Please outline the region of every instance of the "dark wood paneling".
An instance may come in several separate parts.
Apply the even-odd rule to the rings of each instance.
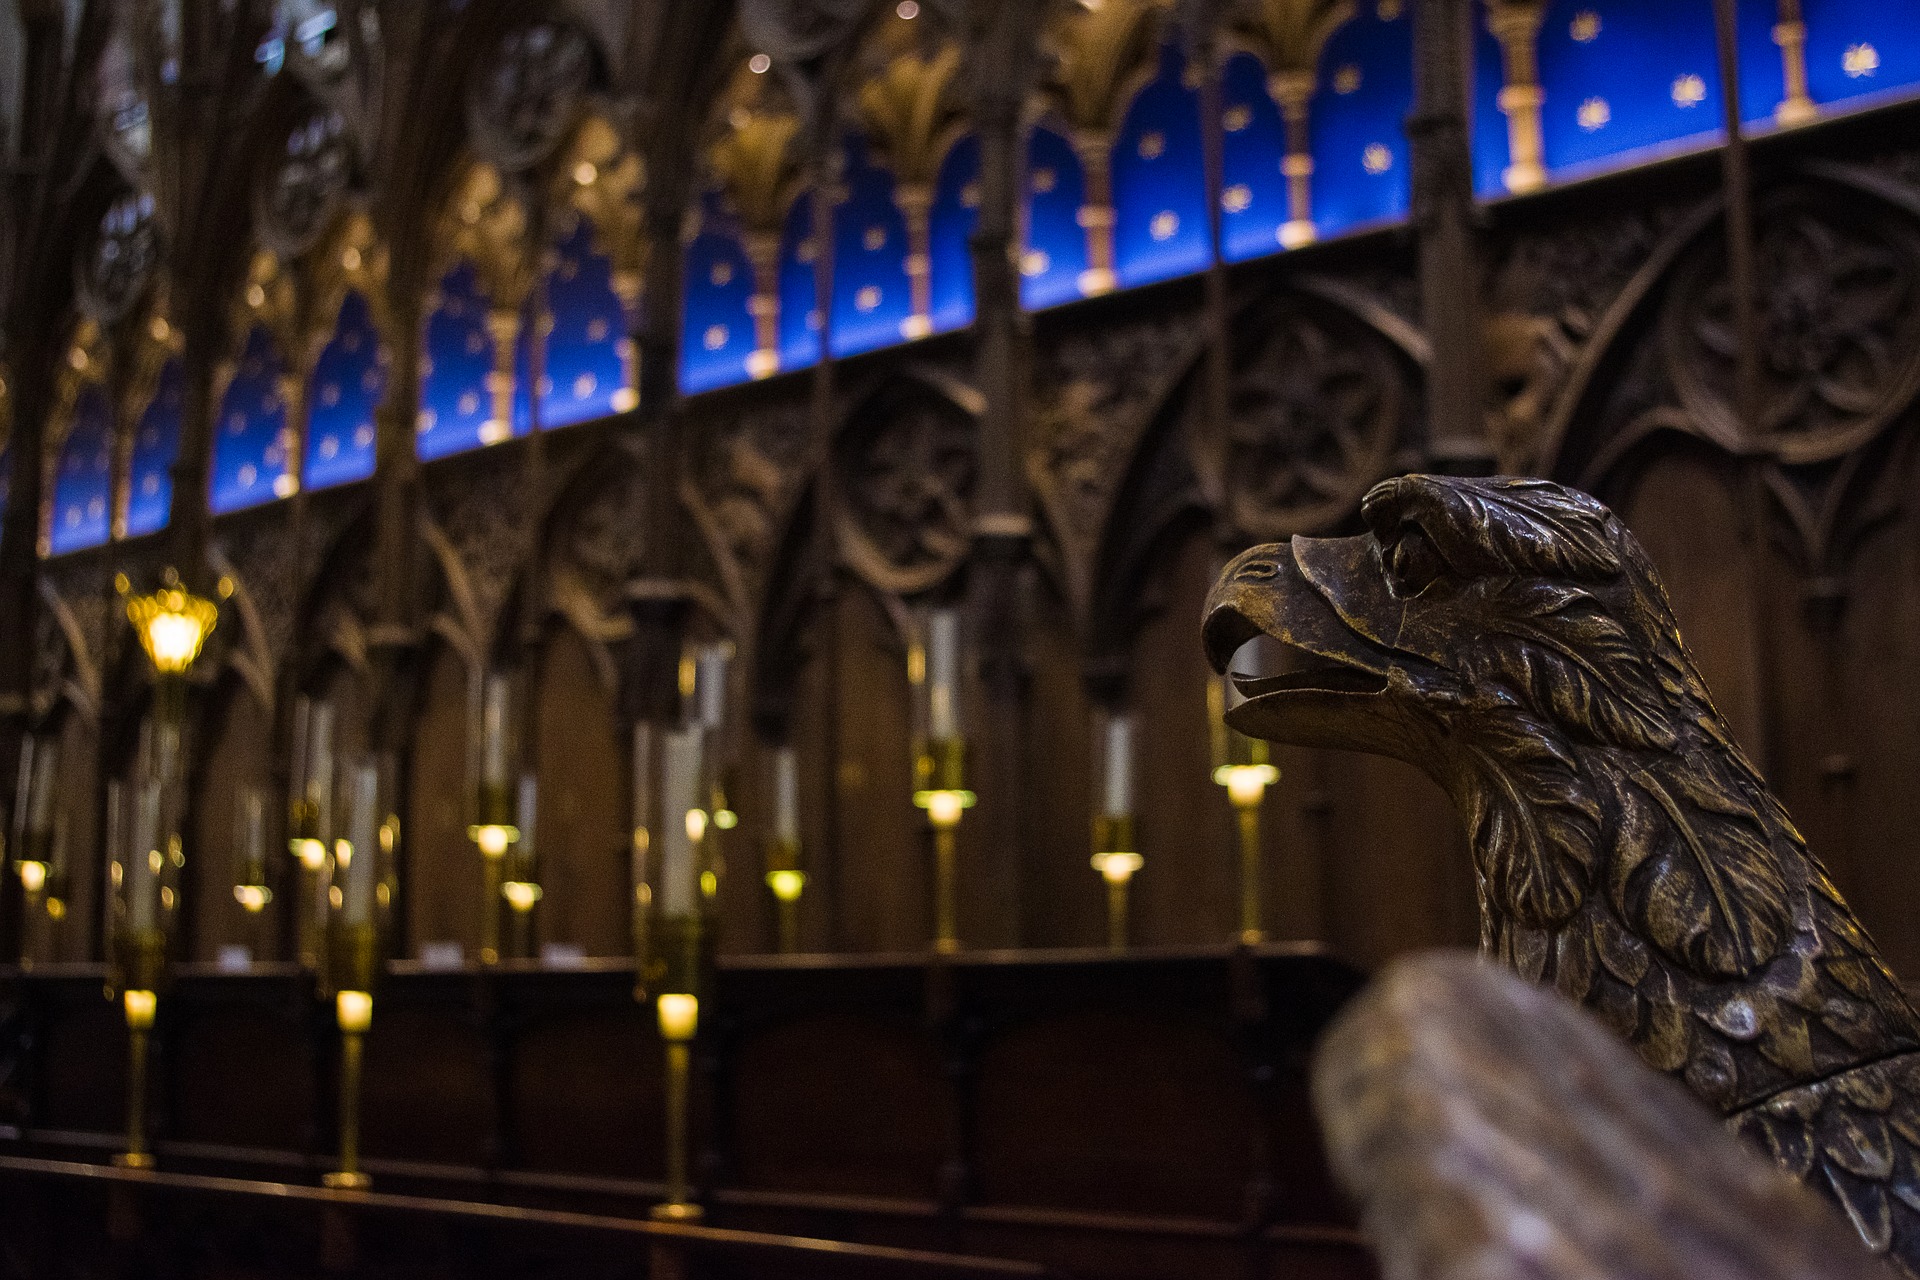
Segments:
[[[539,782],[537,835],[544,895],[536,911],[538,940],[574,946],[589,956],[619,956],[630,952],[628,900],[630,876],[628,858],[631,803],[625,765],[627,755],[618,731],[611,691],[596,666],[587,644],[570,626],[554,630],[541,658],[535,765]]]
[[[465,833],[470,822],[466,749],[469,726],[469,677],[465,663],[454,650],[442,646],[433,653],[427,674],[421,712],[415,727],[402,858],[406,867],[401,882],[407,920],[406,945],[415,955],[423,942],[460,942],[469,960],[477,957],[481,887],[479,856]]]

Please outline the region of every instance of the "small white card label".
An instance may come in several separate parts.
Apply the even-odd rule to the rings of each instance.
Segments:
[[[419,958],[422,967],[429,969],[458,969],[464,965],[464,952],[462,944],[456,941],[433,941],[420,943]]]
[[[554,968],[578,968],[584,965],[586,957],[583,949],[577,945],[554,942],[547,942],[542,945],[540,955],[542,965]]]

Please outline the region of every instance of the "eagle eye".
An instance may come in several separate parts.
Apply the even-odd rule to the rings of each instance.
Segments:
[[[1426,533],[1416,524],[1406,524],[1384,555],[1385,572],[1391,589],[1396,596],[1406,598],[1418,595],[1448,570],[1447,562]]]

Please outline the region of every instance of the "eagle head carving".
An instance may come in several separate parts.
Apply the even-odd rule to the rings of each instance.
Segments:
[[[1714,709],[1647,555],[1611,511],[1584,493],[1541,480],[1407,475],[1378,484],[1362,501],[1365,534],[1256,546],[1226,566],[1207,603],[1203,634],[1211,664],[1225,672],[1241,645],[1261,633],[1281,642],[1290,659],[1286,673],[1235,678],[1245,700],[1228,715],[1230,725],[1251,737],[1392,755],[1421,767],[1447,790],[1466,819],[1474,848],[1490,945],[1509,927],[1551,931],[1570,921],[1595,894],[1604,895],[1618,919],[1684,969],[1704,978],[1748,973],[1780,953],[1792,930],[1779,845],[1798,839]]]

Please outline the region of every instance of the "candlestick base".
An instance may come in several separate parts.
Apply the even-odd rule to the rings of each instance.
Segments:
[[[370,1187],[372,1182],[370,1175],[356,1171],[337,1171],[323,1174],[321,1180],[323,1186],[331,1189],[364,1190]]]
[[[152,1154],[144,1152],[124,1152],[112,1155],[110,1163],[115,1167],[138,1170],[148,1170],[156,1167],[156,1159]]]
[[[688,1223],[699,1221],[704,1218],[704,1208],[699,1204],[684,1202],[668,1202],[654,1205],[649,1209],[649,1215],[653,1220]]]
[[[1263,944],[1266,940],[1266,935],[1264,931],[1256,929],[1250,929],[1241,931],[1238,940],[1240,944],[1246,946],[1255,946]]]

